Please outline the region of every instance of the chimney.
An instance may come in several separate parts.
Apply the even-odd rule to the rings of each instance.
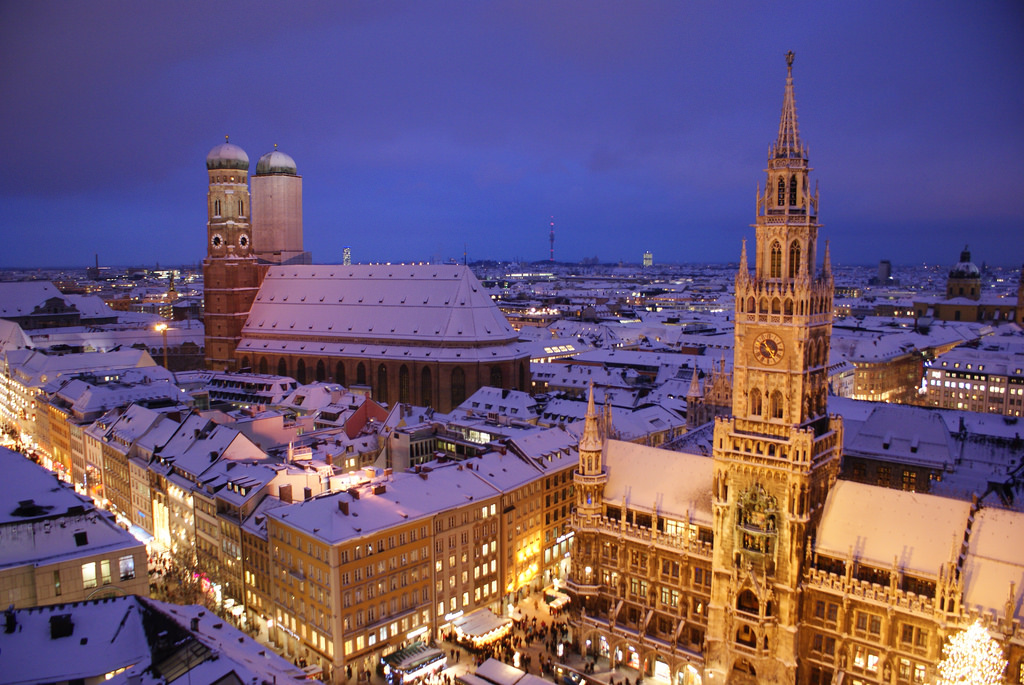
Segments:
[[[284,503],[292,503],[292,488],[291,484],[283,484],[279,486],[279,499]]]
[[[303,491],[304,501],[308,501],[312,496],[312,491],[310,487],[306,486]]]
[[[349,505],[348,501],[341,500],[339,499],[337,503],[338,505],[338,510],[344,515],[349,516]]]
[[[199,617],[192,617],[190,623],[190,630],[194,632],[199,630]]]
[[[333,455],[332,455],[328,453],[325,457],[325,463],[329,466],[333,466]]]

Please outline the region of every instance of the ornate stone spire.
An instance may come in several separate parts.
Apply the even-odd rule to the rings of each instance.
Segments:
[[[587,412],[585,418],[585,424],[584,431],[578,446],[581,453],[585,451],[596,452],[600,452],[602,447],[598,424],[598,415],[595,408],[593,383],[591,383],[589,389],[589,396]]]
[[[775,158],[802,158],[806,156],[806,151],[800,142],[799,135],[792,72],[792,66],[795,54],[790,50],[786,55],[787,67],[787,75],[784,98],[777,141],[773,147],[771,156]]]
[[[691,398],[697,399],[701,398],[702,395],[699,382],[699,371],[695,359],[693,373],[691,377],[691,382],[686,396],[688,400]]]
[[[830,244],[827,239],[825,242],[825,250],[823,262],[823,274],[827,277],[831,277],[831,267],[830,248]]]
[[[737,277],[738,282],[747,283],[750,277],[749,273],[746,242],[745,237],[742,241],[741,253]]]

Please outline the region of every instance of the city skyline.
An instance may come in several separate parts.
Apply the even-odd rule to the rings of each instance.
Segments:
[[[1021,220],[1024,216],[1024,134],[1019,127],[1024,65],[1018,48],[1024,11],[1009,2],[987,6],[906,4],[819,8],[808,4],[782,13],[735,3],[712,9],[606,3],[583,15],[574,7],[533,4],[300,6],[299,10],[224,4],[211,16],[206,5],[139,8],[127,15],[114,3],[53,9],[44,3],[2,9],[0,56],[13,66],[0,77],[7,98],[0,111],[9,131],[0,218],[8,239],[2,266],[90,265],[96,252],[102,264],[196,263],[204,252],[206,153],[227,134],[255,160],[276,145],[293,157],[304,180],[305,241],[316,262],[341,262],[343,246],[352,246],[354,261],[413,261],[435,258],[544,260],[548,255],[549,222],[555,217],[555,261],[639,262],[645,249],[659,262],[732,262],[743,238],[753,239],[750,212],[780,105],[785,51],[795,51],[796,103],[823,193],[821,217],[835,263],[954,263],[967,242],[975,262],[1015,266],[1024,258]]]

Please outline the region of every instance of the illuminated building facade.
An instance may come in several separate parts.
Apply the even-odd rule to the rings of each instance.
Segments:
[[[600,438],[597,414],[590,405],[576,472],[573,564],[566,588],[574,599],[570,615],[578,645],[585,653],[640,672],[643,677],[679,685],[700,683],[909,684],[933,682],[944,642],[979,617],[1004,650],[1013,683],[1024,675],[1023,589],[1024,557],[1015,543],[1024,527],[1024,514],[901,488],[838,479],[844,436],[843,421],[826,411],[826,387],[832,317],[833,284],[827,248],[820,271],[816,265],[818,195],[810,191],[806,150],[798,135],[790,56],[780,134],[769,155],[767,190],[758,193],[754,271],[749,273],[745,247],[736,281],[736,325],[731,418],[716,418],[711,456],[667,451]],[[876,428],[884,435],[902,429],[898,422]]]

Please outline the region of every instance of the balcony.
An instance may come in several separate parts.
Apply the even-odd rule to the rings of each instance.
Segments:
[[[570,577],[565,582],[566,588],[572,593],[578,596],[587,597],[597,597],[600,593],[601,586],[596,581],[596,579],[584,580],[579,580]]]
[[[661,548],[679,552],[684,552],[710,560],[713,553],[713,545],[686,536],[666,533],[603,517],[583,517],[574,512],[571,519],[571,525],[577,532],[586,531],[601,533],[617,537],[621,536],[627,539],[648,545],[652,544]]]

